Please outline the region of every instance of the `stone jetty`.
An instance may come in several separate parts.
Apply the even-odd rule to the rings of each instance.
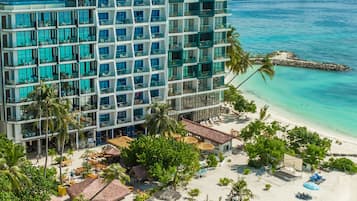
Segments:
[[[345,65],[332,63],[323,63],[299,59],[293,52],[285,51],[277,51],[270,54],[269,55],[269,56],[271,60],[274,65],[283,66],[297,67],[313,69],[319,70],[330,71],[350,71],[351,69],[350,67]],[[263,59],[263,57],[252,57],[251,60],[254,64],[261,64]]]

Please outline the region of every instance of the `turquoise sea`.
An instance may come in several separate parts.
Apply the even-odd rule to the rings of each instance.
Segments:
[[[242,86],[242,90],[253,93],[270,104],[277,106],[316,124],[322,125],[330,129],[338,131],[346,135],[357,137],[357,0],[231,0],[229,5],[232,15],[229,19],[229,23],[235,26],[240,34],[240,41],[245,49],[253,53],[266,53],[276,50],[287,50],[295,52],[300,58],[312,60],[339,63],[348,65],[355,70],[348,72],[326,72],[296,68],[278,67],[275,78],[271,81],[264,83],[259,75],[254,77]]]

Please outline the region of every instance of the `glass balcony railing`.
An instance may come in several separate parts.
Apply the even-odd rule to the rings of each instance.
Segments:
[[[198,60],[202,63],[212,61],[212,58],[209,56],[200,55],[200,60]]]
[[[170,81],[181,80],[182,79],[181,75],[180,75],[176,74],[178,75],[169,75],[168,80]]]
[[[69,61],[76,60],[76,56],[78,55],[65,55],[60,57],[60,61]]]
[[[185,1],[183,0],[169,0],[169,3],[183,3]]]
[[[216,29],[224,29],[228,28],[228,25],[226,24],[220,23],[216,23],[215,28]]]
[[[94,35],[89,35],[87,36],[83,37],[85,36],[80,36],[79,38],[79,42],[85,42],[96,41],[96,36]]]
[[[148,72],[151,70],[147,67],[134,67],[134,73],[143,73]]]
[[[213,31],[213,26],[211,25],[201,25],[200,28],[200,32],[209,32]]]
[[[225,54],[215,54],[214,57],[214,59],[218,59],[216,60],[221,59],[229,59],[229,57]]]
[[[86,89],[82,89],[80,90],[81,94],[85,94],[94,93],[95,91],[95,89],[93,88],[84,88]]]
[[[163,49],[154,49],[152,50],[151,51],[151,55],[159,55],[164,54],[167,52]]]
[[[213,42],[211,40],[208,40],[204,41],[200,41],[199,44],[200,49],[201,48],[205,48],[212,47],[213,46]]]
[[[48,20],[44,21],[40,20],[38,22],[38,26],[41,27],[43,27],[56,26],[57,22],[56,20]]]
[[[81,54],[80,57],[80,59],[86,60],[87,59],[94,59],[94,55],[92,54]]]
[[[199,71],[198,74],[198,78],[205,78],[212,77],[212,71]]]
[[[114,42],[114,39],[109,37],[99,37],[99,43],[103,43]]]
[[[127,107],[131,106],[131,103],[126,101],[122,102],[118,102],[117,105],[119,107]]]
[[[169,96],[175,96],[183,94],[182,93],[182,91],[178,89],[172,89],[174,90],[169,90],[168,95]]]
[[[42,75],[40,76],[40,80],[46,82],[47,81],[51,81],[58,80],[59,77],[58,74],[54,74],[50,75]]]
[[[87,7],[88,6],[95,6],[96,5],[96,1],[94,0],[81,0],[83,1],[78,1],[78,5],[81,6]]]
[[[40,64],[51,63],[57,62],[56,57],[49,57],[45,58],[40,58]]]
[[[146,51],[135,51],[135,56],[138,57],[143,56],[147,56],[148,54],[148,52]]]
[[[165,81],[161,80],[159,81],[151,81],[151,82],[150,86],[153,87],[165,86]]]
[[[163,16],[152,16],[151,18],[151,22],[162,22],[166,21],[166,18]]]
[[[18,63],[16,63],[18,64],[13,66],[21,66],[32,65],[36,64],[36,60],[38,59],[19,59]]]
[[[164,33],[152,33],[152,38],[164,38]]]
[[[214,43],[217,44],[224,44],[228,43],[227,40],[228,39],[222,38],[218,38],[214,40]]]
[[[147,34],[137,34],[135,35],[134,36],[134,40],[143,40],[148,39],[151,37]]]
[[[107,71],[103,72],[99,72],[99,76],[102,77],[108,77],[115,76],[115,72]]]
[[[179,26],[170,26],[169,29],[169,33],[181,33],[182,32],[182,28]]]
[[[213,11],[215,11],[215,14],[223,14],[228,13],[228,9],[226,8],[217,8]]]
[[[8,115],[7,118],[8,121],[23,121],[30,120],[34,120],[36,117],[30,114],[31,115],[27,114],[21,114],[19,115]]]
[[[99,24],[102,25],[109,25],[113,24],[112,20],[106,19],[101,19],[100,21],[99,19]]]
[[[115,109],[115,105],[111,104],[102,104],[104,105],[100,105],[100,109],[102,110],[106,110]]]
[[[109,8],[114,7],[114,3],[111,1],[108,1],[104,2],[98,2],[98,7],[101,8]]]
[[[27,40],[25,41],[17,42],[16,45],[12,44],[7,44],[7,46],[5,42],[4,44],[4,48],[8,48],[21,47],[25,47],[36,46],[37,44],[36,40]]]
[[[117,0],[116,2],[117,6],[118,7],[131,6],[132,2],[130,1]]]
[[[128,85],[118,85],[116,89],[117,93],[119,91],[131,91],[132,89],[132,87]]]
[[[114,121],[108,121],[110,120],[106,121],[101,121],[100,123],[100,127],[105,127],[114,126]]]
[[[98,73],[97,72],[96,70],[91,70],[89,71],[81,72],[81,76],[84,77],[94,76]]]
[[[152,103],[159,102],[164,100],[164,98],[160,96],[154,96],[156,97],[152,97],[151,100]]]
[[[80,25],[87,24],[93,24],[93,18],[80,18],[78,21],[78,22]]]
[[[185,58],[184,61],[184,63],[196,63],[197,62],[197,58],[195,57],[188,57],[190,58]]]
[[[125,69],[127,68],[123,69],[117,69],[117,75],[122,75],[131,74],[131,69]]]
[[[117,19],[116,22],[116,24],[132,24],[132,19]]]
[[[81,109],[83,111],[93,110],[97,109],[97,104],[95,103],[87,103],[83,105],[82,104]]]
[[[213,89],[217,89],[224,88],[225,87],[224,82],[214,82],[213,85]]]
[[[183,12],[180,8],[180,10],[170,10],[169,12],[169,16],[172,17],[176,17],[183,16]]]
[[[60,44],[67,43],[73,43],[77,42],[77,38],[75,37],[68,37],[66,38],[60,38],[59,41]]]
[[[182,49],[182,44],[180,43],[173,43],[175,44],[170,43],[169,45],[169,49],[172,50],[178,50]]]
[[[46,40],[39,40],[39,44],[40,46],[49,45],[57,44],[57,39],[48,39]]]
[[[212,9],[203,9],[205,10],[201,10],[199,14],[200,17],[213,17],[214,15],[214,10]]]
[[[165,5],[165,0],[152,0],[152,5]]]
[[[131,36],[127,35],[117,35],[117,41],[127,41],[131,40]]]
[[[148,18],[144,17],[136,17],[134,18],[136,23],[141,23],[149,21],[148,20]]]
[[[63,20],[59,19],[59,26],[64,26],[75,25],[75,21],[72,19],[67,20]]]
[[[134,117],[134,121],[141,121],[145,120],[145,116],[143,115],[135,115]]]
[[[107,54],[101,54],[100,57],[101,60],[108,60],[113,58],[111,55]]]
[[[177,59],[173,60],[169,60],[169,66],[172,67],[177,67],[182,66],[183,62],[181,59]]]
[[[40,136],[40,134],[37,130],[27,129],[26,130],[22,130],[22,135],[24,139],[29,138]]]
[[[78,78],[79,75],[78,72],[67,73],[61,72],[60,74],[60,78],[63,79],[69,79]]]
[[[183,76],[184,79],[194,78],[198,75],[197,74],[196,72],[188,72],[190,73],[185,73]]]
[[[185,16],[195,16],[200,14],[200,11],[198,10],[186,10],[185,12]]]
[[[185,48],[196,47],[198,46],[198,43],[196,42],[185,42],[184,45]]]
[[[149,104],[149,100],[147,99],[134,99],[134,105],[147,104]]]
[[[135,85],[135,89],[140,89],[149,87],[148,86],[148,84],[144,83],[136,83]]]
[[[200,85],[198,88],[198,90],[199,92],[211,90],[211,86],[207,85]]]
[[[101,88],[100,91],[101,93],[105,94],[109,93],[113,93],[114,92],[114,88]]]
[[[183,94],[187,94],[194,93],[198,90],[197,89],[193,87],[187,87],[185,88],[184,86],[183,90]]]
[[[61,94],[62,98],[64,96],[70,96],[79,95],[77,94],[78,90],[79,89],[74,88],[74,89],[63,90],[62,89]]]
[[[165,69],[164,68],[164,66],[158,65],[154,65],[156,66],[151,66],[152,70],[153,71],[157,71]]]
[[[122,124],[131,122],[132,121],[128,118],[120,118],[118,119],[117,120],[117,124]]]
[[[128,52],[117,52],[116,57],[117,58],[126,58],[131,57],[131,54],[130,56]]]
[[[150,1],[146,0],[134,0],[134,6],[149,6],[150,5]]]
[[[8,29],[18,29],[31,28],[35,28],[36,23],[34,22],[30,22],[28,23],[16,23],[15,25],[7,24],[6,27]]]
[[[213,71],[214,75],[216,75],[220,74],[225,73],[225,69],[223,68],[214,68]]]
[[[5,80],[5,84],[8,85],[17,85],[26,84],[37,83],[38,81],[38,80],[37,76],[33,76],[35,75],[28,77],[30,78],[19,79],[18,81],[7,79]]]
[[[194,25],[190,26],[185,26],[184,28],[184,32],[198,32],[198,25]]]

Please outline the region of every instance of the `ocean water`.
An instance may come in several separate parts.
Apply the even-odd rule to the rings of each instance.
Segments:
[[[253,53],[266,53],[277,50],[286,50],[295,52],[300,58],[317,61],[332,62],[346,64],[354,69],[350,72],[327,72],[297,68],[285,67],[277,67],[275,79],[265,83],[258,74],[241,87],[244,91],[252,93],[271,104],[282,108],[309,121],[339,132],[346,135],[357,137],[357,0],[231,0],[229,5],[232,15],[229,19],[229,23],[235,26],[240,34],[240,41],[245,49]]]

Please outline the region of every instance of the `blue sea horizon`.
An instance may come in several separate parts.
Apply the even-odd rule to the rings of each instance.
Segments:
[[[330,62],[348,65],[354,69],[349,72],[327,72],[297,68],[285,67],[277,67],[276,75],[274,79],[265,83],[259,75],[254,77],[242,86],[242,90],[253,93],[270,104],[277,106],[304,119],[349,136],[357,137],[357,44],[357,2],[342,0],[316,0],[312,1],[298,0],[235,0],[228,2],[232,15],[229,19],[229,23],[236,27],[240,35],[240,40],[244,48],[251,53],[267,53],[278,50],[286,50],[294,52],[302,59],[324,62]]]

